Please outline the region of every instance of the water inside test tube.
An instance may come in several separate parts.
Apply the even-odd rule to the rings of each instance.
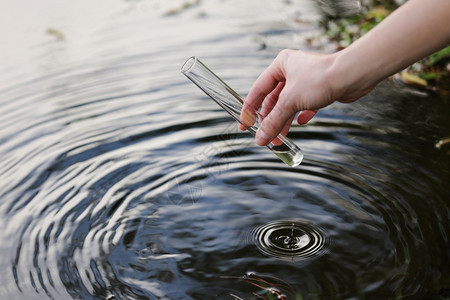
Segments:
[[[303,156],[302,154],[295,149],[292,149],[285,144],[280,144],[282,145],[268,145],[268,148],[272,150],[273,153],[277,155],[280,159],[288,165],[292,167],[292,166],[296,166],[300,164],[302,160]]]
[[[303,159],[303,155],[299,148],[294,145],[287,137],[279,135],[277,138],[266,146],[275,154],[285,163],[289,166],[293,167],[297,166],[301,163]],[[246,128],[254,135],[255,135],[263,118],[259,112],[256,112],[257,117],[255,123],[251,128]]]

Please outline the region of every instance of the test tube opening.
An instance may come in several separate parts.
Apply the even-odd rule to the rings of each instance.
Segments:
[[[195,56],[191,56],[182,66],[181,71],[184,74],[189,73],[189,72],[195,65],[197,61],[197,58]]]

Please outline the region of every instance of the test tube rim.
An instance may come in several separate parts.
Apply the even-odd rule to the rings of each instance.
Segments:
[[[182,66],[181,68],[181,72],[184,74],[186,74],[190,72],[190,70],[192,70],[196,64],[198,60],[197,57],[193,56],[189,57]]]

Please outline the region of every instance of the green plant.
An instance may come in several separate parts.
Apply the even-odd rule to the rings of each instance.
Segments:
[[[330,40],[336,44],[336,49],[339,50],[346,47],[369,31],[382,21],[394,10],[399,6],[393,1],[381,1],[373,0],[366,11],[367,12],[347,17],[327,19],[323,24],[325,31],[324,33]],[[406,84],[432,91],[437,92],[445,96],[450,95],[450,46],[449,46],[435,53],[434,53],[414,64],[396,76],[398,79]]]

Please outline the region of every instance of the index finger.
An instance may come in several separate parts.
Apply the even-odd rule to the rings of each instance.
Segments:
[[[270,66],[260,75],[251,88],[247,97],[244,101],[243,106],[241,113],[241,122],[247,126],[254,125],[248,122],[253,118],[249,118],[249,114],[252,116],[256,116],[256,112],[262,104],[264,100],[277,86],[280,82],[284,82],[285,80],[283,73],[280,68],[277,60],[274,60]],[[254,117],[253,120],[254,123]]]

